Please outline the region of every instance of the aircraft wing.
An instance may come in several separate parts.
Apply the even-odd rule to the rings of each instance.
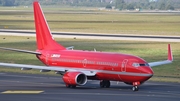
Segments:
[[[21,70],[27,70],[34,69],[45,70],[49,71],[53,70],[59,72],[63,72],[61,73],[68,71],[78,71],[83,73],[88,76],[95,76],[95,75],[97,71],[95,71],[88,69],[74,68],[75,67],[71,68],[70,67],[68,68],[69,67],[56,66],[58,67],[54,66],[42,66],[32,65],[20,64],[4,63],[0,63],[0,66],[10,67],[21,68]],[[32,51],[17,49],[12,48],[0,47],[0,49],[12,51],[27,53],[39,55],[41,55],[41,54],[40,52]],[[70,47],[65,48],[68,50],[73,50],[74,46],[72,46]]]
[[[149,63],[150,67],[159,66],[159,65],[168,64],[172,63],[172,61],[168,60],[163,61],[153,62]]]
[[[0,47],[0,49],[5,50],[13,51],[20,52],[33,54],[40,55],[42,54],[39,52],[26,50],[16,49],[12,48]],[[74,48],[74,46],[69,46],[71,47],[66,47],[67,50],[73,50]]]
[[[32,69],[47,70],[51,70],[61,72],[74,71],[78,71],[83,73],[88,76],[95,76],[96,72],[97,71],[88,70],[88,69],[74,68],[58,66],[59,67],[53,66],[43,66],[31,65],[19,64],[5,63],[0,63],[0,66],[9,67],[22,68],[20,69],[25,68],[26,70],[30,69],[28,70]]]
[[[159,66],[160,65],[172,63],[173,59],[173,57],[170,44],[168,44],[168,59],[163,61],[152,62],[148,63],[150,67]]]
[[[16,49],[12,48],[0,47],[0,49],[6,50],[19,52],[28,53],[32,54],[41,55],[41,53],[33,51],[25,50]]]

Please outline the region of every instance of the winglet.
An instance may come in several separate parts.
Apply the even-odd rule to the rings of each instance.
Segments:
[[[168,58],[167,56],[168,59],[163,61],[151,62],[149,64],[150,67],[159,66],[160,65],[172,63],[173,59],[173,57],[170,44],[168,44]]]
[[[170,44],[168,44],[168,60],[173,61],[173,54],[172,53]]]

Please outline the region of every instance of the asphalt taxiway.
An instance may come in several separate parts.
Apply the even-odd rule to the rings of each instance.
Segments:
[[[88,82],[85,86],[81,86],[76,88],[66,88],[60,76],[37,75],[31,74],[27,74],[5,73],[0,73],[0,101],[179,101],[180,99],[180,83],[175,83],[153,82],[147,82],[140,86],[140,87],[139,91],[135,92],[134,93],[131,89],[132,87],[123,83],[119,82],[110,82],[112,83],[111,88],[100,88],[99,85],[99,81],[88,81]]]

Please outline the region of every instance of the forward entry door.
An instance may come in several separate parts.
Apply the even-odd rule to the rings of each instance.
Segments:
[[[126,68],[128,60],[129,59],[124,59],[121,66],[121,70],[122,72],[126,72]]]

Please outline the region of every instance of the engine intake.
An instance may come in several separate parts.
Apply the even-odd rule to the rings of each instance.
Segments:
[[[63,76],[63,82],[64,80],[65,84],[70,85],[77,85],[81,86],[86,84],[87,82],[87,77],[84,73],[78,72],[66,72]]]

